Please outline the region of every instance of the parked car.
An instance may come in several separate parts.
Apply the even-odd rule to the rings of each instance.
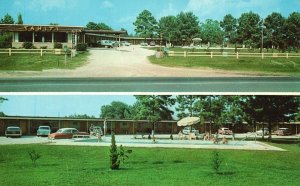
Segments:
[[[110,40],[100,40],[96,42],[102,47],[111,48],[113,48],[113,46],[114,42]]]
[[[150,46],[156,46],[156,43],[153,41],[151,41],[150,44]]]
[[[139,45],[144,46],[148,46],[148,44],[144,42],[143,42]]]
[[[182,133],[185,134],[190,134],[190,132],[195,133],[197,136],[199,134],[199,130],[196,130],[196,129],[192,127],[192,129],[189,128],[191,127],[184,127],[186,128],[182,129]]]
[[[265,128],[261,129],[257,131],[256,130],[256,134],[260,136],[265,135],[263,136],[268,135],[269,135],[269,129],[268,128]]]
[[[130,43],[126,41],[122,41],[121,44],[123,46],[130,46],[131,44]]]
[[[273,132],[273,134],[279,136],[290,135],[291,134],[289,130],[289,128],[279,128],[279,129]]]
[[[7,127],[7,129],[5,131],[5,135],[7,138],[10,137],[21,137],[22,135],[22,131],[20,127],[14,126],[9,126],[11,127]]]
[[[38,130],[37,131],[37,136],[48,136],[51,132],[51,128],[48,126],[39,126]]]
[[[62,128],[57,131],[57,132],[49,134],[48,137],[50,139],[69,139],[73,138],[73,136],[74,134],[79,135],[88,135],[89,137],[89,133],[84,132],[80,132],[75,128]]]
[[[218,130],[218,134],[227,135],[232,135],[232,130],[228,130],[230,129],[228,128],[223,127]]]

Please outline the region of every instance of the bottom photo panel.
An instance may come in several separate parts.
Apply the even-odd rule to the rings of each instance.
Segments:
[[[172,95],[162,94],[149,94],[145,95],[123,94],[108,95],[82,94],[69,95],[61,94],[2,94],[0,98],[0,173],[1,185],[184,185],[188,183],[202,185],[298,185],[300,181],[299,173],[300,161],[300,97],[288,95],[218,95],[176,94]]]

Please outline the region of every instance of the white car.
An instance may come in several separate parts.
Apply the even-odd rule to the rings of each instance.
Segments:
[[[48,136],[51,132],[51,130],[49,126],[39,126],[38,130],[37,131],[37,136]]]
[[[192,129],[189,127],[185,127],[182,131],[183,134],[190,134],[190,130],[193,134],[194,132],[197,136],[199,134],[199,130],[196,130],[196,129],[192,127]]]
[[[121,44],[123,46],[130,46],[131,44],[130,43],[126,41],[122,41]]]
[[[10,126],[9,128],[8,126],[5,132],[5,134],[6,138],[11,137],[21,137],[22,135],[22,131],[20,127],[14,126]]]
[[[269,135],[269,129],[268,128],[265,128],[261,129],[257,131],[256,132],[257,135],[262,136],[264,133],[264,137],[265,135]]]

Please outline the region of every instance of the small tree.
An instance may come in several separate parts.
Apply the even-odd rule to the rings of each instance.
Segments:
[[[110,153],[110,167],[112,170],[116,170],[119,169],[121,161],[124,163],[125,163],[126,158],[130,158],[128,156],[128,154],[132,153],[132,150],[129,150],[125,151],[122,145],[118,148],[116,144],[115,138],[115,134],[112,132],[111,146]]]
[[[120,161],[118,159],[118,153],[117,146],[115,140],[115,136],[113,132],[112,131],[111,145],[110,154],[110,158],[111,162],[110,160],[111,163],[110,168],[113,170],[119,169]]]
[[[221,159],[218,151],[214,151],[212,155],[212,167],[214,172],[218,174],[220,170],[220,168],[222,161]]]

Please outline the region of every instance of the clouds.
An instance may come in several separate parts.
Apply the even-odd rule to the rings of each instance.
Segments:
[[[66,0],[50,0],[52,1],[46,0],[33,0],[27,5],[29,9],[36,10],[42,9],[40,10],[45,11],[46,11],[58,9],[62,9],[65,8],[67,3]]]

